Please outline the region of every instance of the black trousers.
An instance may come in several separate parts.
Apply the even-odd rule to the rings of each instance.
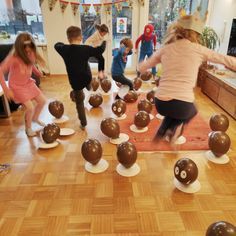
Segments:
[[[128,85],[131,91],[132,89],[133,91],[133,82],[127,78],[122,74],[123,75],[112,75],[113,80],[115,80],[115,81],[120,83],[124,85]]]
[[[102,54],[101,55],[94,57],[90,57],[89,60],[90,63],[98,63],[98,71],[104,71],[105,65],[105,60]]]
[[[85,96],[83,90],[72,90],[74,91],[74,95],[76,106],[77,111],[79,120],[80,120],[81,126],[85,127],[87,125],[87,121],[86,116],[84,105],[84,100]]]
[[[160,100],[157,98],[155,98],[155,105],[157,110],[161,115],[165,117],[162,122],[162,123],[157,132],[157,136],[163,137],[166,133],[168,130],[174,133],[176,129],[179,125],[188,123],[197,113],[197,110],[194,104],[194,103],[187,102],[179,100],[174,99],[169,101],[164,101]]]

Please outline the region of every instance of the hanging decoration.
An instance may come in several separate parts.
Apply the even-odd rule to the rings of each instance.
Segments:
[[[60,5],[61,11],[63,14],[66,9],[69,2],[68,1],[60,0]]]
[[[70,2],[72,10],[72,11],[74,15],[75,16],[78,10],[80,3],[76,2]]]
[[[44,0],[39,0],[39,5],[41,6]]]
[[[115,6],[118,13],[120,13],[122,10],[122,2],[118,2],[114,4],[116,5]]]
[[[129,0],[128,3],[129,8],[132,9],[133,9],[133,0]]]
[[[93,4],[93,6],[97,15],[100,15],[101,13],[101,8],[102,4]]]
[[[104,6],[106,14],[110,15],[111,13],[112,7],[112,3],[104,3]]]
[[[140,5],[143,6],[144,6],[145,0],[138,0]]]
[[[84,14],[88,14],[89,10],[91,6],[91,4],[82,4],[83,9],[84,13]]]
[[[48,0],[49,8],[49,9],[51,12],[54,8],[57,1],[58,0]]]

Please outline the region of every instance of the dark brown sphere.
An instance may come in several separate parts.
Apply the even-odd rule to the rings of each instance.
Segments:
[[[236,227],[230,223],[228,222],[223,221],[219,221],[210,225],[208,228],[205,236],[236,236]]]
[[[124,101],[128,103],[133,103],[137,101],[138,97],[137,93],[135,91],[131,90],[124,96]]]
[[[119,117],[121,117],[126,111],[126,103],[121,99],[119,99],[115,101],[112,105],[112,110],[115,115]]]
[[[64,107],[62,102],[55,100],[57,101],[50,102],[48,106],[49,111],[51,114],[52,115],[56,118],[58,119],[61,118],[64,113]]]
[[[119,163],[123,165],[125,168],[129,168],[136,162],[137,156],[137,151],[135,145],[129,142],[123,142],[117,146],[117,156]]]
[[[137,128],[142,129],[140,128],[145,128],[150,122],[150,118],[149,114],[145,111],[140,111],[138,112],[137,112],[134,118],[134,124],[135,124]]]
[[[89,103],[92,107],[96,108],[100,106],[102,104],[103,100],[103,98],[101,94],[91,94],[89,99]]]
[[[226,132],[227,128],[228,130],[229,125],[229,121],[227,117],[223,114],[214,114],[216,115],[212,115],[210,119],[210,127],[212,130],[213,131],[219,131]]]
[[[54,124],[49,124],[44,127],[42,131],[42,138],[45,143],[52,143],[59,137],[60,133],[60,127],[57,125],[53,123]]]
[[[209,139],[208,138],[208,143],[209,147],[212,152],[216,157],[220,157],[228,152],[229,149],[231,144],[231,141],[229,137],[226,133],[219,131],[215,131],[211,133]]]
[[[153,107],[151,102],[146,99],[143,99],[139,101],[138,104],[138,111],[146,111],[147,113],[151,113]]]
[[[103,119],[100,126],[102,133],[110,138],[115,139],[119,137],[120,133],[120,127],[118,123],[115,119],[111,118],[107,118]]]
[[[106,94],[111,88],[111,81],[108,79],[103,79],[101,82],[101,87]]]
[[[136,77],[133,82],[134,90],[138,90],[142,85],[142,80],[138,77]]]
[[[150,80],[152,77],[152,73],[149,71],[146,72],[140,76],[141,80],[146,81]]]
[[[99,79],[95,77],[93,77],[91,81],[91,86],[94,92],[95,91],[98,89],[99,85]]]
[[[155,98],[155,91],[152,90],[148,92],[146,96],[147,100],[148,100],[153,104],[154,104]]]
[[[174,174],[176,179],[183,184],[185,184],[187,185],[192,183],[197,179],[198,175],[198,168],[196,164],[191,159],[187,158],[183,158],[179,160],[178,160],[175,165],[174,168]]]
[[[102,156],[102,151],[103,153],[102,147],[99,141],[95,139],[88,139],[82,144],[81,151],[82,155],[84,159],[93,165],[96,165],[100,160]]]

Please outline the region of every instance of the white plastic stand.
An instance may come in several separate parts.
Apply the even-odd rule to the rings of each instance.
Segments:
[[[115,119],[118,120],[122,120],[126,119],[127,115],[125,114],[123,114],[123,115],[119,117],[117,116],[115,116]]]
[[[127,85],[122,85],[119,90],[118,92],[118,96],[123,99],[125,96],[129,91],[129,86]]]
[[[59,145],[59,142],[57,141],[52,142],[54,143],[50,143],[40,142],[38,148],[41,149],[50,149],[55,147]]]
[[[216,157],[210,150],[206,152],[205,155],[207,159],[208,160],[214,163],[219,164],[225,164],[229,163],[230,160],[228,156],[225,154],[220,157]]]
[[[104,92],[103,89],[100,93],[104,96],[109,96],[111,93],[110,89],[108,92]]]
[[[109,164],[106,160],[102,159],[95,165],[90,164],[92,163],[86,162],[85,165],[85,170],[91,173],[101,173],[105,171],[109,166]]]
[[[151,114],[149,114],[150,120],[153,120],[154,118],[155,117]]]
[[[117,173],[121,175],[122,176],[127,177],[131,177],[136,175],[140,172],[140,168],[138,164],[136,163],[132,166],[130,168],[126,168],[121,164],[119,163],[116,168]]]
[[[130,126],[130,130],[136,133],[143,133],[148,131],[148,127],[145,127],[141,129],[138,129],[135,124],[133,124]]]
[[[177,139],[175,142],[175,144],[180,145],[186,143],[186,138],[183,136],[181,136],[178,138]]]
[[[75,130],[70,128],[60,128],[60,136],[67,136],[71,135],[75,133]]]
[[[69,119],[69,117],[65,115],[62,116],[62,117],[58,119],[54,118],[53,121],[53,123],[59,124],[67,122]]]
[[[185,193],[194,193],[198,192],[201,188],[201,185],[199,181],[197,180],[192,183],[187,185],[183,184],[180,182],[175,178],[174,179],[174,184],[176,188]]]
[[[128,135],[124,133],[120,133],[119,138],[115,139],[110,139],[110,143],[115,144],[119,144],[123,142],[125,142],[129,140],[129,136]]]
[[[164,118],[164,116],[163,116],[158,113],[156,116],[157,119],[163,120]]]

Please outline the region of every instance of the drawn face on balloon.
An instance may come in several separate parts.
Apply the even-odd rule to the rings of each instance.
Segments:
[[[190,159],[186,158],[181,158],[183,159],[178,160],[175,165],[174,168],[174,174],[176,179],[183,184],[187,184],[186,185],[193,183],[197,178],[198,176],[198,169],[196,164]]]
[[[112,110],[115,115],[119,117],[123,115],[126,111],[126,104],[123,100],[119,99],[115,101],[112,105]]]

